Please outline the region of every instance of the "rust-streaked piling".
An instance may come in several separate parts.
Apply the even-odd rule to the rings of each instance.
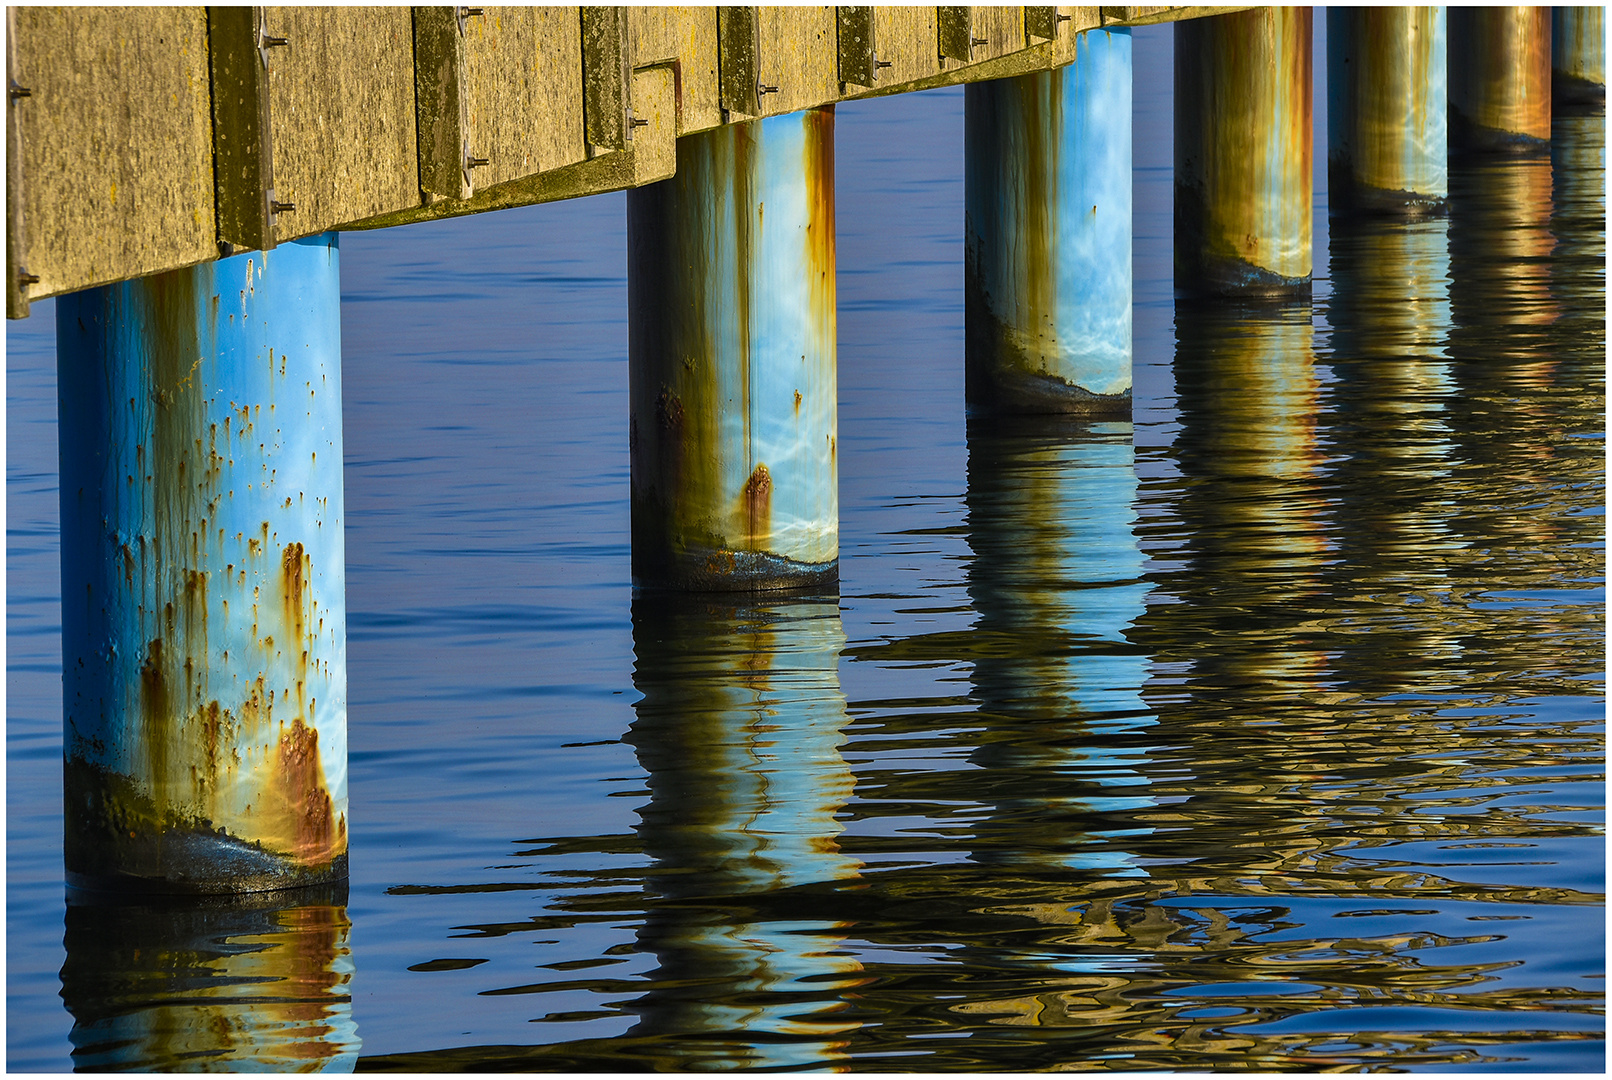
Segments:
[[[178,893],[234,893],[301,886],[346,878],[347,852],[345,625],[338,250],[333,232],[157,276],[70,294],[57,307],[60,419],[66,870],[70,886]]]
[[[1445,209],[1448,195],[1447,62],[1446,13],[1443,7],[1349,8],[1327,7],[1329,208],[1334,212],[1365,211],[1420,216]]]
[[[641,586],[747,591],[820,586],[837,581],[838,523],[833,109],[811,109],[749,123],[733,124],[678,140],[676,176],[628,193],[630,438],[634,580]]]
[[[1087,31],[1076,39],[1074,62],[1057,70],[968,85],[965,91],[965,262],[967,394],[972,412],[1129,414],[1131,382],[1131,39],[1129,29]]]
[[[1508,6],[1478,8],[1456,7],[1448,8],[1449,62],[1449,130],[1451,151],[1535,153],[1547,149],[1551,130],[1551,8]]]
[[[1175,287],[1180,294],[1252,297],[1304,296],[1310,294],[1312,266],[1312,9],[1266,7],[1177,23],[1175,30]]]
[[[1579,7],[1552,7],[1551,59],[1553,104],[1567,106],[1604,105],[1606,92],[1605,49],[1605,7]]]

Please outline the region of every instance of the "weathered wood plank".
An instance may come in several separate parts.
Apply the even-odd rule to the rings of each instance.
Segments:
[[[621,7],[590,6],[581,8],[584,132],[586,141],[593,147],[609,150],[625,150],[630,137],[631,85],[630,73],[631,49],[627,9]]]
[[[7,185],[9,191],[18,193],[18,197],[7,199],[6,246],[6,314],[8,318],[25,318],[30,310],[29,287],[39,281],[26,268],[26,225],[22,194],[25,188],[20,139],[15,137],[7,139]],[[7,101],[7,122],[9,131],[15,131],[17,126],[17,107],[31,96],[31,91],[19,80],[15,52],[15,7],[7,7],[6,12],[6,77],[10,91]]]
[[[641,118],[650,122],[636,129],[629,150],[604,153],[590,159],[482,190],[465,200],[441,200],[432,204],[348,224],[346,228],[362,231],[620,190],[668,178],[675,172],[675,76],[669,65],[649,68],[634,73],[634,99]]]
[[[25,250],[17,258],[38,281],[27,285],[28,297],[40,298],[201,262],[216,256],[207,33],[204,8],[95,8],[21,7],[13,9],[17,54],[15,78],[31,92],[12,109],[8,140],[16,140],[23,190],[8,190],[8,199],[19,199],[26,228]]]
[[[482,16],[467,21],[467,45],[469,132],[472,153],[489,161],[474,172],[475,188],[483,189],[587,159],[582,124],[581,36],[577,7],[486,7]]]
[[[837,69],[838,35],[834,8],[823,6],[766,6],[758,9],[760,28],[759,78],[764,85],[777,87],[777,91],[763,96],[761,104],[762,115],[778,115],[835,101],[840,97]]]
[[[467,198],[473,192],[470,166],[468,82],[466,47],[466,18],[457,6],[416,6],[412,11],[415,117],[416,121],[419,188],[427,201],[438,197]]]
[[[268,9],[269,32],[289,39],[287,48],[278,49],[269,75],[277,198],[295,204],[295,212],[280,214],[279,235],[282,240],[322,232],[363,218],[418,205],[421,200],[417,159],[412,16],[406,7],[277,7]]]
[[[932,6],[876,6],[874,10],[875,34],[879,59],[891,63],[890,68],[880,70],[877,87],[883,89],[934,76],[939,72],[937,45],[936,8]],[[848,87],[847,92],[855,92],[858,88]]]
[[[975,62],[992,59],[1022,50],[1027,44],[1024,27],[1022,6],[976,6],[972,9],[974,39],[986,43],[975,46],[973,57]]]
[[[674,72],[674,94],[677,112],[677,132],[681,135],[710,129],[723,123],[718,88],[718,15],[716,7],[636,7],[629,9],[635,52],[633,67],[670,66]]]

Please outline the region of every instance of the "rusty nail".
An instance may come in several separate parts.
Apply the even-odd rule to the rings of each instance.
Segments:
[[[771,86],[758,83],[758,96],[770,93],[776,93],[779,91],[779,87],[775,85]]]
[[[288,46],[289,43],[287,38],[264,35],[263,40],[263,46],[270,48],[275,47]]]
[[[1055,17],[1056,22],[1065,22],[1071,20],[1072,16],[1064,14],[1056,14]]]
[[[988,40],[981,38],[972,38],[972,45],[975,47],[983,46],[988,44]]]
[[[270,204],[274,213],[293,212],[296,210],[295,203],[275,201]]]
[[[875,68],[888,68],[892,66],[892,63],[888,61],[883,61],[875,59],[874,64]]]
[[[477,167],[484,166],[489,164],[489,159],[485,158],[467,157],[466,162],[467,167]]]
[[[10,98],[14,101],[20,98],[32,97],[32,93],[31,89],[21,86],[13,82],[9,89]]]
[[[647,119],[633,118],[629,118],[629,124],[634,127],[646,126],[651,122]]]
[[[23,285],[30,285],[38,283],[41,279],[36,275],[23,271],[18,271],[18,280]]]

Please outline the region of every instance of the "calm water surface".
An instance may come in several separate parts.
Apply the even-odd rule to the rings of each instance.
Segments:
[[[1314,307],[1175,306],[1170,297],[1170,30],[1137,31],[1135,424],[965,423],[962,391],[961,92],[948,90],[839,108],[841,596],[768,599],[635,597],[629,584],[624,199],[618,195],[343,238],[352,867],[350,891],[170,908],[65,907],[60,864],[60,684],[53,304],[8,327],[8,1066],[28,1070],[273,1065],[409,1069],[845,1068],[874,1070],[1515,1068],[1598,1072],[1603,1062],[1604,119],[1559,117],[1554,158],[1457,166],[1451,216],[1425,224],[1335,223],[1329,247],[1321,194]]]

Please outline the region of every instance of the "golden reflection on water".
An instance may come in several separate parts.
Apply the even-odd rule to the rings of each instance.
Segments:
[[[352,1071],[360,1048],[349,988],[353,973],[344,885],[333,887],[148,905],[75,901],[67,907],[62,997],[74,1020],[71,1036],[75,1071]]]

